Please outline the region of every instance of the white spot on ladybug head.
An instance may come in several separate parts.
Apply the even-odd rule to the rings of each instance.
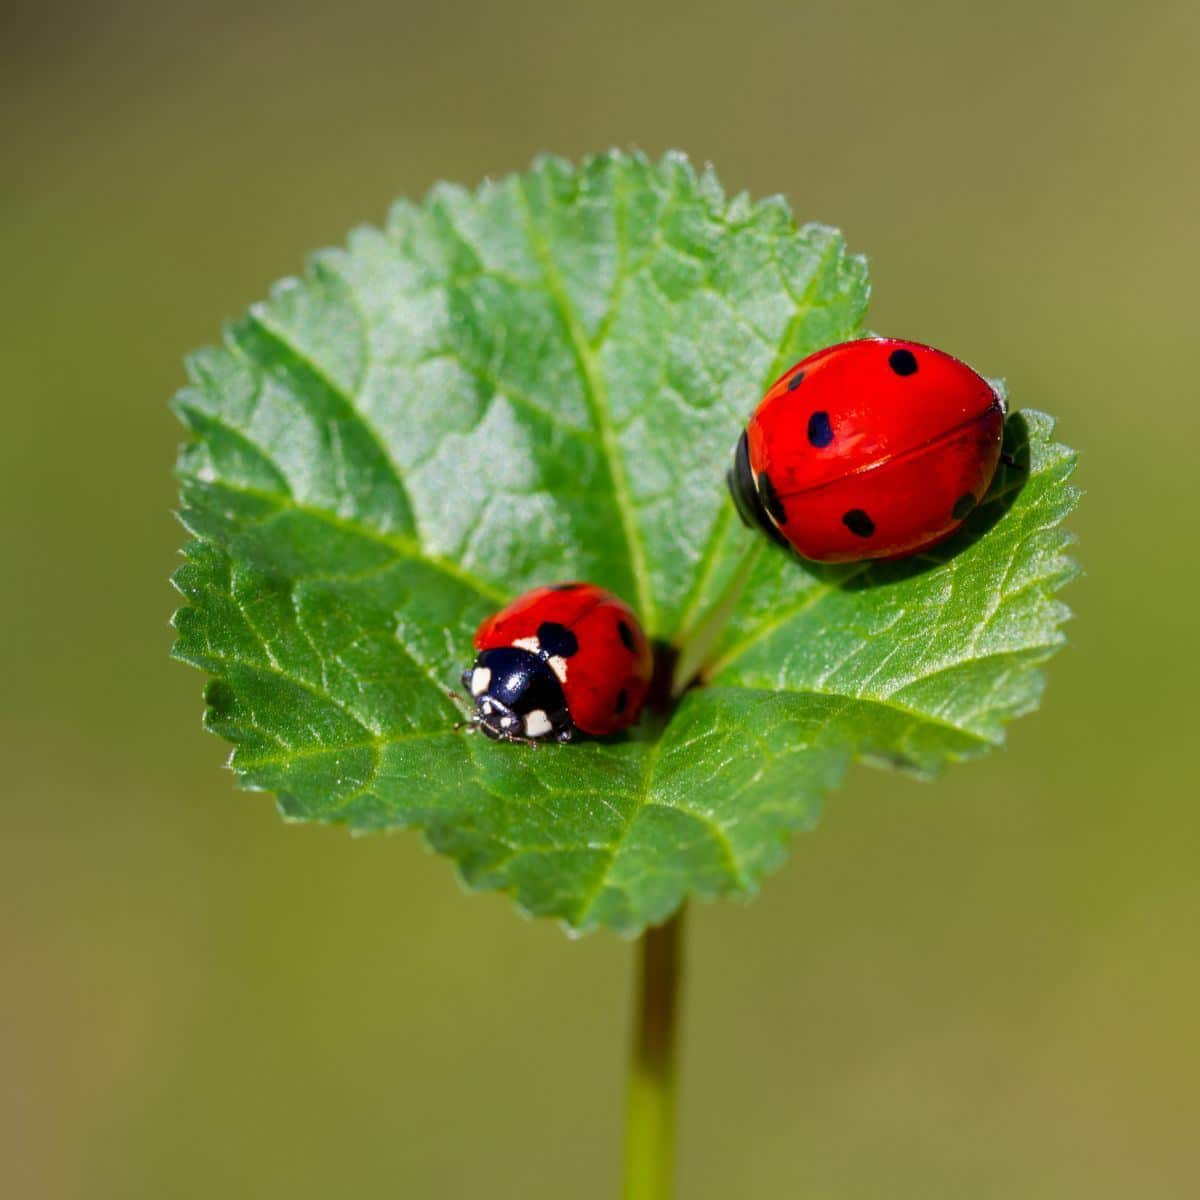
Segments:
[[[566,659],[561,656],[553,656],[548,659],[548,664],[561,684],[565,684],[567,677],[568,663]]]
[[[536,654],[540,651],[540,641],[535,635],[523,638],[517,639],[512,642],[513,647],[524,649]]]
[[[551,731],[552,725],[544,710],[536,709],[525,716],[524,725],[526,735],[532,738],[542,737]]]
[[[479,696],[486,692],[491,682],[492,671],[488,667],[477,667],[472,671],[470,688],[473,696]]]

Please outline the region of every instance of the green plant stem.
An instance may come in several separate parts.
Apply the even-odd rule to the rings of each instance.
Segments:
[[[683,908],[661,927],[648,929],[638,944],[639,965],[627,1102],[625,1200],[668,1200],[673,1195],[676,1121],[677,1037],[684,912]]]

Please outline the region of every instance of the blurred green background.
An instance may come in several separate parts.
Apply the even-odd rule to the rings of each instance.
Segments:
[[[412,835],[354,843],[338,830],[284,827],[266,797],[235,792],[220,743],[200,731],[200,675],[168,661],[175,426],[165,402],[182,380],[181,358],[320,246],[442,177],[466,182],[524,167],[535,153],[677,146],[716,164],[729,191],[784,192],[800,217],[837,223],[874,265],[873,329],[937,343],[1009,382],[1013,401],[1058,413],[1061,436],[1081,449],[1084,502],[1074,522],[1087,575],[1070,589],[1072,646],[1051,664],[1043,712],[1014,725],[1008,749],[930,786],[859,769],[754,906],[702,906],[693,912],[683,1048],[682,1197],[1192,1197],[1200,1190],[1197,881],[1195,451],[1200,434],[1193,305],[1197,252],[1200,6],[1114,3],[651,3],[205,4],[6,4],[0,22],[0,241],[4,418],[0,441],[0,761],[4,829],[0,855],[0,1196],[15,1197],[613,1196],[617,1189],[632,948],[608,934],[569,943],[556,927],[520,921],[498,897],[468,897]]]

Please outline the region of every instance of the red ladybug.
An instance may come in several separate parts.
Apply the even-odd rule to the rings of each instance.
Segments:
[[[638,621],[627,605],[605,590],[587,583],[569,583],[529,591],[481,624],[475,636],[476,659],[461,678],[476,706],[470,722],[491,738],[509,741],[570,740],[576,729],[591,735],[609,734],[633,724],[640,714],[652,675],[652,652]]]
[[[869,338],[832,346],[811,355],[784,373],[765,394],[738,443],[727,482],[745,524],[761,526],[769,535],[812,561],[839,562],[910,556],[953,534],[986,493],[1000,458],[1005,413],[1002,398],[968,365],[932,347],[897,339]]]

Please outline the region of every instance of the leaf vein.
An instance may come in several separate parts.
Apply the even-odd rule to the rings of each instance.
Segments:
[[[536,223],[523,180],[517,180],[516,191],[523,213],[530,244],[541,268],[547,291],[552,300],[576,363],[583,391],[601,439],[614,497],[629,554],[639,614],[649,633],[656,632],[656,613],[654,599],[649,587],[649,568],[624,467],[624,462],[608,408],[608,399],[603,377],[566,290],[544,235]]]

